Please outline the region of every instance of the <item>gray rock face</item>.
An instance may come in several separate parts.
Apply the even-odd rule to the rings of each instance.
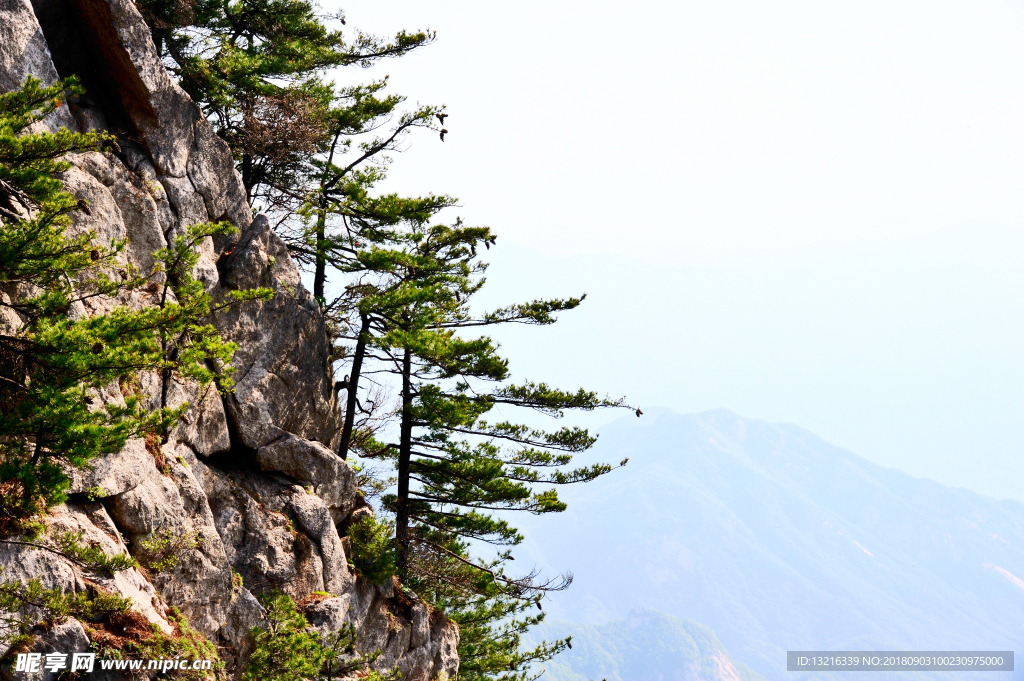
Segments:
[[[257,596],[278,588],[305,603],[309,618],[325,636],[344,624],[356,626],[362,652],[381,650],[379,669],[399,668],[408,680],[456,677],[458,629],[441,614],[391,588],[377,588],[351,571],[339,528],[368,510],[357,489],[353,470],[335,455],[342,419],[333,388],[325,322],[317,303],[301,284],[300,271],[264,215],[253,219],[229,150],[159,62],[149,31],[131,0],[0,0],[0,93],[20,87],[30,74],[47,84],[76,73],[82,78],[88,94],[57,111],[41,128],[113,131],[120,136],[119,152],[74,154],[62,179],[74,196],[88,202],[89,210],[73,213],[71,233],[93,233],[100,244],[127,239],[119,267],[152,268],[152,254],[196,223],[227,219],[239,229],[237,236],[202,242],[195,274],[217,302],[225,302],[231,290],[263,286],[274,290],[274,300],[234,305],[217,313],[212,320],[225,339],[239,344],[233,361],[236,390],[227,396],[175,379],[165,387],[157,375],[141,376],[142,397],[155,409],[165,393],[169,405],[190,405],[163,445],[132,438],[120,452],[96,458],[86,470],[69,471],[71,499],[48,518],[50,532],[74,532],[110,554],[129,552],[144,562],[153,560],[153,544],[172,547],[175,563],[99,576],[58,554],[28,546],[0,543],[2,579],[40,579],[45,586],[80,592],[95,585],[131,598],[135,609],[161,630],[170,631],[166,608],[179,607],[195,628],[218,645],[234,676],[251,648],[250,629],[266,620]],[[36,639],[39,650],[85,648],[87,633],[80,623],[70,620]],[[106,312],[121,304],[137,308],[155,304],[153,294],[138,292],[118,299],[94,298],[71,309],[75,317]],[[95,392],[100,401],[124,403],[119,385]],[[22,322],[4,312],[0,326],[12,333]]]
[[[3,569],[3,579],[24,582],[38,578],[45,588],[57,588],[69,592],[78,592],[84,590],[84,581],[74,565],[54,553],[24,545],[1,542],[0,547],[0,565]]]
[[[226,399],[228,413],[244,446],[258,449],[279,438],[286,431],[335,449],[339,441],[341,414],[332,386],[325,321],[316,302],[301,284],[299,271],[280,238],[271,228],[266,216],[256,218],[226,259],[221,270],[221,284],[229,290],[265,287],[274,290],[274,298],[266,302],[252,302],[234,306],[216,314],[215,323],[223,336],[239,345],[233,361],[236,385],[234,394]]]
[[[106,156],[96,153],[73,157],[75,163],[91,161],[85,168],[73,167],[63,174],[61,178],[67,190],[80,200],[88,202],[90,212],[78,211],[72,214],[72,223],[71,232],[77,234],[92,232],[96,235],[95,240],[107,248],[116,241],[124,240],[128,236],[123,219],[123,215],[106,184],[88,171],[97,167],[94,158],[98,157],[108,162],[103,170],[112,175],[114,166]],[[109,187],[114,184],[112,177]]]
[[[27,0],[3,0],[0,4],[0,44],[4,45],[4,49],[0,52],[0,90],[6,92],[21,87],[29,75],[33,75],[46,83],[50,83],[57,79],[57,73],[52,61],[47,44],[35,16],[31,3]]]
[[[168,391],[168,406],[178,407],[186,403],[190,405],[170,434],[170,441],[186,444],[194,453],[205,457],[227,451],[232,447],[223,402],[215,386],[201,387],[191,382],[187,383],[173,381]],[[159,378],[153,377],[154,387],[159,383]]]
[[[393,582],[377,588],[363,580],[356,588],[343,596],[316,601],[305,607],[304,611],[311,624],[318,629],[325,639],[345,625],[354,626],[357,635],[356,648],[361,655],[382,652],[377,665],[382,669],[401,669],[401,678],[416,681],[432,681],[436,679],[454,679],[458,671],[458,630],[438,611],[419,601],[414,601],[395,589]]]
[[[91,461],[88,468],[84,469],[67,469],[71,482],[70,493],[87,493],[100,498],[124,494],[136,488],[155,471],[152,455],[146,450],[144,441],[138,438],[129,440],[120,452],[97,458]]]
[[[239,657],[243,659],[251,653],[253,644],[250,633],[253,628],[265,623],[266,611],[249,590],[242,587],[236,589],[226,621],[220,631],[220,636],[235,653]]]
[[[127,554],[127,549],[116,530],[116,526],[103,505],[98,502],[83,505],[67,504],[57,510],[51,518],[51,531],[80,533],[84,544],[99,546],[109,555]],[[95,572],[84,576],[88,581],[106,590],[131,598],[134,608],[144,615],[147,620],[169,633],[172,628],[163,615],[165,604],[151,582],[137,569],[118,571],[114,576]],[[82,566],[75,566],[77,575],[81,576]]]
[[[45,85],[52,84],[58,77],[46,40],[29,0],[0,0],[0,47],[0,89],[0,93],[19,88],[24,85],[28,76],[35,76]],[[75,124],[64,106],[49,117],[42,126],[54,130]]]
[[[74,619],[70,619],[64,622],[55,624],[48,629],[40,628],[36,640],[31,648],[32,652],[41,653],[44,657],[50,653],[66,654],[66,661],[70,661],[74,653],[85,652],[88,648],[89,640],[85,630],[80,622]],[[19,679],[30,681],[58,681],[61,677],[61,672],[48,671],[44,667],[40,672],[19,674]]]
[[[282,478],[274,478],[251,471],[222,471],[208,466],[202,473],[205,494],[210,503],[217,531],[224,540],[228,559],[247,587],[258,592],[280,590],[298,598],[315,591],[341,592],[351,587],[354,577],[349,571],[338,532],[322,499]]]

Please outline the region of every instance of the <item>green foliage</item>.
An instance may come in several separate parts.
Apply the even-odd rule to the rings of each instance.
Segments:
[[[243,681],[289,681],[314,677],[321,669],[323,652],[319,634],[310,627],[305,617],[298,611],[293,600],[285,594],[275,593],[260,599],[267,611],[267,628],[254,627],[250,632],[255,646],[242,675]]]
[[[400,674],[395,670],[389,674],[381,674],[368,668],[380,655],[363,656],[357,653],[355,647],[356,640],[354,628],[350,626],[344,627],[325,640],[312,628],[291,597],[280,593],[271,593],[260,598],[261,602],[267,610],[267,628],[254,627],[250,633],[254,643],[254,649],[245,665],[242,677],[243,681],[294,681],[298,679],[325,680],[347,678],[355,671],[368,681],[398,681]]]
[[[463,681],[527,681],[538,677],[541,672],[534,671],[534,665],[550,660],[568,647],[571,637],[556,640],[552,643],[545,641],[533,646],[524,646],[523,637],[529,629],[544,620],[543,612],[529,613],[534,606],[532,602],[494,595],[476,597],[447,603],[446,613],[460,626],[460,642],[459,646],[460,668],[459,678]]]
[[[83,543],[82,532],[63,532],[59,531],[48,537],[46,525],[25,523],[21,528],[23,536],[19,539],[0,539],[0,543],[31,547],[58,554],[85,569],[100,574],[110,576],[119,571],[137,567],[138,563],[131,556],[123,554],[107,554],[99,545]]]
[[[61,106],[66,95],[82,92],[74,79],[44,88],[31,76],[21,90],[0,95],[0,306],[6,314],[3,332],[0,336],[0,494],[0,517],[22,519],[63,498],[68,480],[50,458],[62,457],[79,467],[95,453],[115,450],[130,434],[154,425],[162,415],[143,415],[134,401],[124,407],[88,408],[88,392],[123,373],[124,367],[106,351],[110,341],[123,331],[123,318],[72,321],[66,313],[83,295],[113,292],[117,288],[95,266],[119,250],[120,243],[97,248],[88,233],[69,238],[64,234],[77,203],[54,176],[70,166],[60,158],[69,152],[98,149],[107,141],[104,136],[68,132],[26,134],[26,129]],[[124,333],[130,359],[135,359],[146,350],[137,346],[138,334]],[[83,276],[89,277],[77,296],[72,281]]]
[[[24,540],[2,540],[52,551],[93,572],[109,574],[138,565],[130,556],[106,554],[100,547],[85,544],[80,533],[56,532],[46,544],[45,529],[31,517],[64,500],[70,483],[61,466],[84,467],[93,456],[119,450],[130,437],[165,433],[188,405],[170,409],[165,402],[169,380],[191,380],[229,390],[228,366],[235,346],[223,342],[212,326],[201,321],[212,311],[210,297],[192,275],[199,240],[234,229],[228,225],[196,225],[155,254],[155,271],[141,274],[114,262],[123,251],[124,243],[97,243],[95,233],[68,234],[71,213],[87,207],[64,190],[57,175],[71,166],[61,157],[73,151],[100,150],[112,139],[105,135],[58,132],[27,133],[28,127],[62,106],[66,95],[82,93],[74,78],[45,88],[30,77],[22,90],[0,96],[0,311],[3,315],[0,343],[0,527],[6,534],[22,533]],[[65,593],[32,580],[26,584],[10,581],[0,585],[0,611],[5,635],[24,643],[35,623],[75,617],[86,622],[128,622],[149,630],[129,609],[130,601],[110,594]],[[156,633],[128,638],[110,635],[99,638],[144,657],[191,655],[216,659],[216,651],[178,615],[178,636]],[[164,395],[159,409],[146,409],[137,391],[122,391],[123,405],[97,399],[102,388],[133,385],[142,370],[158,370],[164,378]],[[122,305],[103,315],[87,316],[89,300],[155,290],[160,292],[158,305],[135,309]],[[236,292],[226,304],[270,295],[267,291]],[[103,495],[96,488],[88,496]]]
[[[292,210],[305,201],[305,193],[318,170],[312,159],[340,137],[375,129],[402,99],[375,97],[385,83],[339,88],[323,80],[327,70],[348,66],[368,66],[384,58],[401,56],[434,40],[432,32],[399,32],[390,41],[357,31],[350,41],[342,34],[343,14],[322,14],[314,4],[301,0],[141,0],[137,3],[150,26],[157,46],[172,73],[208,117],[218,134],[232,147],[250,201],[265,202],[266,208]],[[342,147],[352,146],[342,138]]]
[[[67,169],[70,165],[61,158],[69,152],[97,150],[113,138],[106,135],[93,133],[83,134],[69,131],[25,133],[32,124],[47,117],[63,105],[66,96],[84,93],[77,79],[71,78],[43,88],[39,80],[30,76],[21,89],[0,95],[0,179],[6,191],[16,187],[20,195],[6,198],[4,209],[5,222],[10,219],[9,230],[0,241],[0,267],[5,279],[38,282],[56,282],[60,277],[55,273],[46,271],[44,264],[49,258],[62,257],[65,270],[81,269],[90,255],[65,242],[60,227],[68,222],[61,218],[72,210],[74,202],[61,192],[61,184],[53,175]],[[34,203],[43,215],[35,223],[43,232],[31,238],[28,224],[19,224],[19,213],[30,206],[25,200]],[[84,245],[88,242],[82,238],[76,245]]]
[[[77,564],[98,573],[112,575],[116,572],[139,566],[137,562],[131,555],[119,554],[107,554],[99,545],[87,545],[83,543],[82,532],[56,532],[53,538],[58,550],[66,556],[72,558]]]
[[[479,247],[496,241],[488,228],[465,226],[458,222],[453,226],[435,225],[391,236],[388,244],[372,245],[358,254],[364,283],[361,313],[371,319],[366,336],[379,372],[390,372],[402,386],[400,441],[366,453],[394,461],[398,472],[398,491],[383,500],[395,512],[400,571],[407,580],[416,568],[403,558],[414,542],[449,557],[462,558],[461,539],[486,541],[497,546],[514,546],[522,540],[516,530],[493,511],[559,512],[565,508],[552,486],[590,481],[612,469],[607,463],[571,468],[573,456],[590,448],[597,439],[581,428],[564,428],[551,432],[504,421],[492,424],[483,418],[496,406],[527,408],[559,418],[567,410],[626,406],[624,401],[602,398],[589,390],[561,391],[539,382],[510,383],[508,361],[500,356],[497,345],[487,336],[465,337],[468,329],[511,323],[546,325],[555,322],[554,313],[578,307],[583,298],[540,300],[475,316],[469,307],[472,296],[482,288],[485,265],[475,258]],[[480,565],[480,569],[508,589],[530,598],[539,585],[531,580],[516,581]]]
[[[394,531],[394,524],[385,520],[380,520],[372,516],[365,516],[348,527],[348,533],[352,543],[352,561],[357,569],[374,583],[380,585],[397,572],[395,546],[393,541]]]
[[[138,656],[147,659],[167,659],[180,658],[196,660],[201,659],[210,659],[213,663],[214,674],[223,678],[224,663],[219,658],[217,646],[191,627],[186,616],[176,608],[171,608],[171,615],[167,618],[176,631],[170,636],[156,630],[147,646],[138,652]],[[209,672],[199,672],[192,670],[177,670],[176,678],[187,679],[194,678],[198,681],[207,679]]]
[[[32,516],[65,499],[69,483],[61,464],[82,468],[93,456],[119,450],[128,438],[166,431],[189,405],[169,408],[165,401],[170,380],[196,380],[201,386],[215,381],[222,390],[230,388],[227,366],[235,346],[223,342],[212,326],[201,322],[211,311],[210,297],[191,274],[198,257],[195,247],[202,238],[234,229],[229,224],[194,225],[156,254],[156,270],[142,274],[115,265],[124,243],[98,244],[94,233],[67,234],[71,213],[84,207],[63,189],[57,175],[71,166],[60,158],[70,152],[102,149],[110,137],[66,131],[27,133],[27,128],[61,106],[66,95],[82,93],[74,78],[45,88],[31,77],[21,90],[0,96],[0,313],[0,470],[0,531],[13,532]],[[138,392],[125,392],[123,405],[96,399],[99,390],[114,384],[128,385],[143,370],[159,370],[164,379],[163,401],[158,409],[146,409]],[[82,316],[83,305],[94,298],[130,294],[163,281],[158,305],[137,309],[121,305],[103,315]],[[269,291],[234,292],[227,304],[269,296]],[[218,372],[210,368],[211,361],[222,367]]]
[[[213,306],[211,296],[193,273],[200,256],[198,249],[201,242],[208,237],[237,233],[237,229],[228,222],[195,224],[188,226],[183,233],[176,236],[167,247],[153,253],[156,265],[154,274],[165,274],[166,278],[157,304],[169,322],[159,328],[159,338],[164,357],[161,366],[166,387],[172,379],[191,378],[201,386],[214,383],[222,393],[228,391],[234,386],[230,376],[234,370],[228,363],[237,348],[237,344],[223,341],[213,324],[203,322],[210,314],[235,304],[256,300],[268,300],[274,295],[270,288],[260,288],[229,291],[226,302]],[[163,396],[166,401],[166,389]]]
[[[421,106],[401,112],[404,97],[385,93],[387,79],[343,87],[325,79],[329,69],[351,66],[367,67],[385,58],[399,57],[434,41],[430,31],[399,32],[390,40],[355,31],[349,40],[343,32],[343,14],[323,14],[312,4],[303,0],[137,0],[165,63],[231,148],[250,202],[278,216],[277,230],[302,268],[313,270],[313,293],[328,318],[328,328],[333,337],[359,341],[351,319],[361,294],[347,291],[328,301],[326,283],[334,274],[348,272],[355,252],[367,238],[374,240],[402,225],[422,225],[443,208],[456,204],[449,196],[404,197],[375,190],[385,178],[391,152],[401,151],[407,134],[418,128],[439,132],[445,116],[443,107]],[[357,405],[354,389],[348,393],[341,455],[345,458],[351,441],[362,442],[371,433],[375,416]]]
[[[19,529],[22,533],[24,539],[28,541],[37,541],[46,536],[48,529],[46,524],[37,519],[22,522]]]
[[[99,657],[110,659],[138,658],[147,659],[169,658],[208,659],[213,662],[213,671],[218,678],[223,678],[223,664],[220,660],[215,646],[190,627],[188,620],[175,608],[168,619],[174,628],[172,634],[166,634],[136,611],[131,610],[131,600],[105,592],[94,586],[87,592],[67,593],[58,588],[46,589],[38,578],[25,583],[11,579],[0,584],[0,643],[8,647],[8,655],[21,651],[32,644],[34,628],[63,622],[72,617],[82,622],[87,629],[92,647]],[[209,677],[209,671],[180,670],[175,678],[197,681],[206,681]]]
[[[137,553],[137,561],[144,567],[154,573],[168,572],[174,569],[180,559],[183,552],[197,549],[202,546],[202,539],[193,531],[188,531],[165,529],[152,534],[149,538],[140,541]]]
[[[84,492],[88,501],[93,502],[100,500],[108,495],[105,489],[99,486],[95,486],[88,489]]]
[[[71,616],[86,621],[127,612],[131,605],[130,599],[103,592],[89,593],[82,592],[66,593],[57,588],[45,589],[38,577],[26,583],[16,580],[8,580],[0,583],[0,644],[14,647],[31,641],[31,629],[41,622],[61,623]]]
[[[538,676],[535,665],[548,660],[569,647],[569,639],[523,642],[526,632],[544,620],[544,613],[540,608],[541,593],[531,600],[505,590],[488,573],[481,570],[478,565],[501,576],[508,557],[499,557],[490,561],[471,560],[466,545],[460,542],[450,546],[455,550],[450,554],[441,553],[421,544],[413,544],[412,569],[409,584],[419,596],[443,610],[450,619],[459,625],[460,636],[458,651],[460,662],[459,679],[465,681],[527,681]]]
[[[367,367],[375,374],[391,373],[401,387],[398,442],[384,443],[368,437],[359,446],[360,455],[391,462],[397,472],[397,489],[382,498],[385,509],[395,514],[395,567],[406,585],[460,623],[460,678],[521,680],[531,678],[531,667],[568,647],[564,639],[522,650],[521,635],[544,618],[538,604],[545,592],[567,587],[571,578],[540,579],[538,575],[509,573],[510,549],[523,538],[499,511],[520,511],[538,514],[563,511],[555,486],[589,481],[612,470],[608,463],[572,467],[573,456],[592,447],[597,438],[582,428],[566,427],[549,431],[507,421],[490,422],[484,418],[497,406],[530,409],[559,419],[568,410],[627,406],[623,400],[606,399],[589,390],[562,391],[540,382],[511,383],[509,364],[489,337],[469,334],[475,328],[511,323],[545,325],[555,322],[556,313],[576,308],[584,297],[533,301],[479,314],[470,309],[471,297],[481,289],[486,265],[477,259],[477,251],[496,243],[489,228],[449,225],[428,225],[390,233],[358,250],[348,270],[360,278],[358,308]],[[352,532],[369,534],[373,541],[361,536],[358,543],[375,545],[374,556],[385,555],[380,520],[375,527],[353,527]],[[474,540],[500,547],[495,559],[484,561],[469,551]]]

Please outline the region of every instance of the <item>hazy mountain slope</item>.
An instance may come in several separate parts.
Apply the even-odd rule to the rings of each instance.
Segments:
[[[599,625],[582,625],[566,622],[546,622],[533,633],[534,638],[554,638],[571,634],[573,647],[546,665],[545,681],[584,681],[603,679],[611,681],[764,681],[763,677],[733,660],[712,631],[701,624],[650,610],[635,610],[628,617]]]
[[[569,510],[559,518],[526,526],[527,550],[544,568],[575,571],[576,583],[552,605],[555,617],[574,620],[622,616],[634,607],[649,607],[700,622],[714,630],[734,657],[772,678],[783,678],[786,649],[1013,649],[1024,637],[1024,504],[997,501],[884,469],[792,425],[771,425],[722,410],[693,415],[662,414],[620,420],[604,430],[597,452],[612,461],[630,455],[631,464],[594,483],[566,492]]]

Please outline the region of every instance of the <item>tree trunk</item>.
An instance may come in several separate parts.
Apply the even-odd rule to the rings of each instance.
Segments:
[[[407,579],[409,552],[409,485],[411,453],[412,418],[411,371],[411,351],[407,347],[404,352],[402,368],[402,412],[398,472],[398,485],[396,511],[396,540],[398,548],[397,565],[399,576],[404,583]]]
[[[23,504],[25,508],[30,508],[32,503],[32,499],[36,490],[35,475],[32,482],[24,481],[22,494]],[[44,435],[45,434],[41,426],[37,432],[33,455],[31,461],[31,465],[33,469],[37,466],[42,453],[42,446]]]
[[[315,249],[315,264],[313,292],[314,297],[322,307],[326,304],[325,294],[326,268],[326,240],[325,233],[326,211],[322,204],[318,214],[315,236],[316,240]]]
[[[351,374],[348,380],[346,413],[343,428],[339,454],[342,459],[347,459],[347,452],[349,448],[354,423],[357,394],[357,388],[363,361],[365,356],[366,340],[370,325],[370,315],[361,314],[361,325],[353,359]]]
[[[253,167],[252,156],[249,154],[243,154],[241,168],[241,173],[243,184],[247,197],[247,201],[251,206],[252,202],[253,179],[252,181]]]
[[[172,379],[172,370],[169,368],[164,368],[161,372],[161,409],[167,409],[170,388],[170,384]],[[166,425],[161,430],[161,444],[167,444],[169,440],[170,426]]]

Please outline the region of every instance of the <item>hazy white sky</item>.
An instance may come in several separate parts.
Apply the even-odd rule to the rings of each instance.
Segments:
[[[406,192],[444,192],[460,197],[462,217],[493,227],[500,236],[488,296],[497,303],[537,295],[591,294],[585,308],[550,330],[502,335],[519,375],[587,386],[686,411],[726,406],[744,415],[798,424],[880,463],[1001,497],[1024,499],[1024,335],[1024,1],[699,2],[471,2],[359,0],[342,3],[350,26],[377,33],[420,28],[437,29],[438,42],[418,53],[344,79],[390,74],[393,89],[415,101],[448,105],[447,140],[415,135],[393,166],[391,187]]]

